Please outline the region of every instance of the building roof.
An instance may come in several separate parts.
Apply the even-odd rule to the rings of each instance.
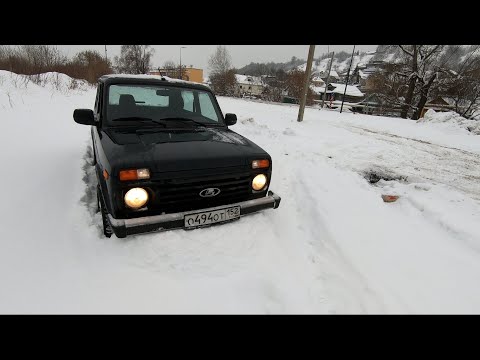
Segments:
[[[368,78],[369,73],[365,73],[364,71],[360,70],[359,71],[359,75],[361,79],[365,79]]]
[[[351,85],[347,85],[347,90],[345,94],[347,96],[359,97],[363,97],[364,95],[358,88],[357,86]],[[335,93],[342,94],[343,96],[345,89],[345,85],[343,84],[333,83],[328,84],[334,87],[331,91],[327,89],[327,93]],[[325,86],[320,86],[318,87],[311,87],[312,91],[317,94],[323,94],[325,90]]]
[[[433,105],[437,105],[449,107],[454,107],[455,105],[455,104],[454,100],[447,97],[440,97],[440,96],[429,101],[425,104],[426,106]]]
[[[154,68],[149,72],[167,71],[178,71],[179,69],[178,67],[170,68],[160,68],[156,67],[158,68]],[[191,70],[202,70],[202,71],[204,70],[200,68],[188,67],[183,67],[182,65],[182,71]]]
[[[310,86],[310,87],[315,94],[319,95],[324,94],[325,90],[325,86]],[[331,93],[331,91],[327,90],[327,94]]]
[[[346,91],[346,95],[350,96],[363,97],[364,95],[358,88],[357,86],[353,85],[347,85]],[[330,84],[336,88],[331,92],[343,94],[345,90],[345,84],[332,83]]]
[[[263,81],[262,83],[261,77],[258,77],[246,75],[235,74],[237,82],[237,83],[241,84],[258,85],[263,86]]]
[[[335,70],[331,69],[330,73],[330,77],[339,78],[339,76],[337,72]],[[322,72],[317,72],[319,76],[326,78],[328,75],[328,71],[320,71]]]

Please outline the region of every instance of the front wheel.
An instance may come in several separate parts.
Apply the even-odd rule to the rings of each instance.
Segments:
[[[107,219],[107,210],[102,198],[99,187],[97,187],[97,200],[98,206],[102,216],[103,230],[105,237],[110,238],[113,233],[113,230]]]

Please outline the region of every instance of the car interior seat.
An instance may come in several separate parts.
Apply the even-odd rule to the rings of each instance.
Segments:
[[[127,110],[125,111],[133,110],[136,108],[136,104],[133,95],[129,94],[121,94],[119,98],[119,108],[122,110]]]
[[[175,112],[183,112],[184,110],[184,100],[179,91],[173,91],[171,95],[170,93],[169,100],[169,108]]]

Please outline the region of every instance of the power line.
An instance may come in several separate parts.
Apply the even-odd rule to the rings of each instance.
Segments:
[[[299,122],[303,121],[304,110],[309,86],[310,82],[310,77],[313,58],[315,49],[315,45],[310,45],[309,50],[307,62],[307,67],[305,73],[305,79],[303,91],[301,98],[299,111],[297,121]]]

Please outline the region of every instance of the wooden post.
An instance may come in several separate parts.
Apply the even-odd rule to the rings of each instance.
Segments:
[[[315,45],[310,45],[309,50],[307,62],[307,66],[305,76],[305,81],[302,95],[300,101],[300,106],[297,121],[299,122],[303,121],[304,110],[306,102],[307,92],[308,94],[308,88],[310,84],[310,80],[311,68],[312,63],[315,49]]]

